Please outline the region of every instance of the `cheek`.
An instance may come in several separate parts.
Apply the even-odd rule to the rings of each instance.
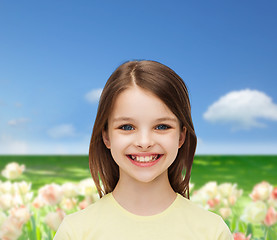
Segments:
[[[167,140],[168,144],[169,144],[173,146],[178,145],[179,141],[179,137],[180,137],[178,133],[176,132],[174,132],[170,134],[164,139]]]
[[[160,137],[158,141],[159,141],[161,145],[165,147],[166,149],[174,152],[175,150],[177,153],[179,146],[179,136],[175,134],[171,134],[173,135],[170,135],[165,138]]]
[[[125,148],[132,142],[132,138],[130,136],[119,134],[115,134],[111,135],[111,150],[118,151],[119,151]]]

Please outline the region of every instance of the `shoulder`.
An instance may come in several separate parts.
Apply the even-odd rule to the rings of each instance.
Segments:
[[[178,206],[180,211],[185,212],[186,217],[187,216],[189,216],[192,218],[197,217],[198,221],[220,221],[221,217],[216,214],[205,209],[201,207],[195,203],[188,199],[178,194],[179,199],[179,203]]]
[[[65,218],[68,223],[76,223],[81,221],[83,222],[87,220],[92,221],[97,221],[98,218],[99,220],[99,216],[103,215],[108,210],[107,206],[111,195],[107,194],[100,199],[95,202],[84,209],[71,214],[66,216]]]
[[[207,236],[214,236],[213,240],[214,239],[221,240],[232,240],[233,238],[231,232],[226,224],[220,216],[201,207],[196,204],[190,200],[178,194],[179,200],[178,205],[177,205],[180,216],[186,223],[190,225],[190,229],[197,232],[202,232],[203,234],[207,234]]]
[[[109,197],[110,196],[106,195],[100,199],[86,208],[84,209],[68,215],[64,218],[56,234],[54,239],[56,240],[73,239],[84,239],[79,237],[83,235],[86,236],[91,230],[91,226],[96,226],[98,221],[102,216],[106,216],[108,214],[108,210],[107,206],[109,201]],[[107,212],[107,214],[104,213]]]

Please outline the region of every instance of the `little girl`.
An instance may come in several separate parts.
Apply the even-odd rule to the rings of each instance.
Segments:
[[[191,111],[187,88],[184,82],[173,70],[162,64],[154,61],[130,61],[119,66],[109,78],[103,90],[100,101],[91,139],[89,154],[89,162],[91,173],[101,199],[85,209],[65,217],[56,234],[54,240],[208,240],[233,240],[232,235],[221,217],[197,206],[189,200],[189,183],[197,139],[195,134],[191,116]]]

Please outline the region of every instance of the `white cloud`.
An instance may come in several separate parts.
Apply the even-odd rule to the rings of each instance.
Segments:
[[[16,119],[13,119],[8,121],[8,125],[13,126],[21,126],[26,123],[30,121],[30,119],[26,118],[20,118]]]
[[[48,130],[48,135],[52,137],[53,138],[58,138],[71,137],[75,136],[75,129],[73,125],[71,124],[63,124],[54,127]]]
[[[255,90],[245,89],[246,90],[234,91],[230,92],[222,97],[217,101],[212,104],[203,115],[205,119],[211,122],[228,123],[232,124],[234,129],[249,129],[253,127],[262,127],[266,125],[258,120],[263,119],[277,121],[277,105],[273,103],[272,99],[264,93],[260,91]]]
[[[35,154],[63,154],[61,155],[68,154],[88,154],[89,146],[89,137],[87,137],[77,141],[68,143],[61,141],[53,141],[49,142],[41,141],[34,141],[22,140],[16,139],[10,136],[2,136],[0,139],[0,154],[13,154],[17,155],[24,154],[22,155]]]
[[[8,135],[4,135],[4,134],[0,136],[0,154],[25,154],[27,150],[27,146],[26,142],[19,140],[15,139],[12,137]]]
[[[97,89],[94,89],[89,92],[85,95],[85,98],[88,102],[93,103],[97,102],[99,99],[101,95],[103,89],[101,88]]]

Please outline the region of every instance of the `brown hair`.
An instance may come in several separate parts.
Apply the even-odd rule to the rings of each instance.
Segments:
[[[146,90],[151,92],[164,102],[167,106],[176,116],[180,122],[181,128],[186,127],[186,136],[184,144],[179,149],[176,159],[168,169],[168,175],[171,186],[175,192],[177,192],[185,197],[189,198],[189,183],[194,155],[197,141],[191,116],[191,108],[187,89],[183,80],[170,68],[156,61],[144,61],[130,61],[123,64],[114,71],[108,80],[102,92],[100,99],[91,139],[89,153],[89,164],[92,177],[96,185],[100,198],[104,195],[113,191],[119,179],[119,168],[113,159],[109,150],[105,145],[102,138],[102,129],[107,130],[108,126],[108,120],[109,116],[112,111],[115,100],[120,93],[131,86],[136,85]],[[103,189],[100,184],[100,178],[102,183]],[[185,179],[182,175],[185,174]]]

